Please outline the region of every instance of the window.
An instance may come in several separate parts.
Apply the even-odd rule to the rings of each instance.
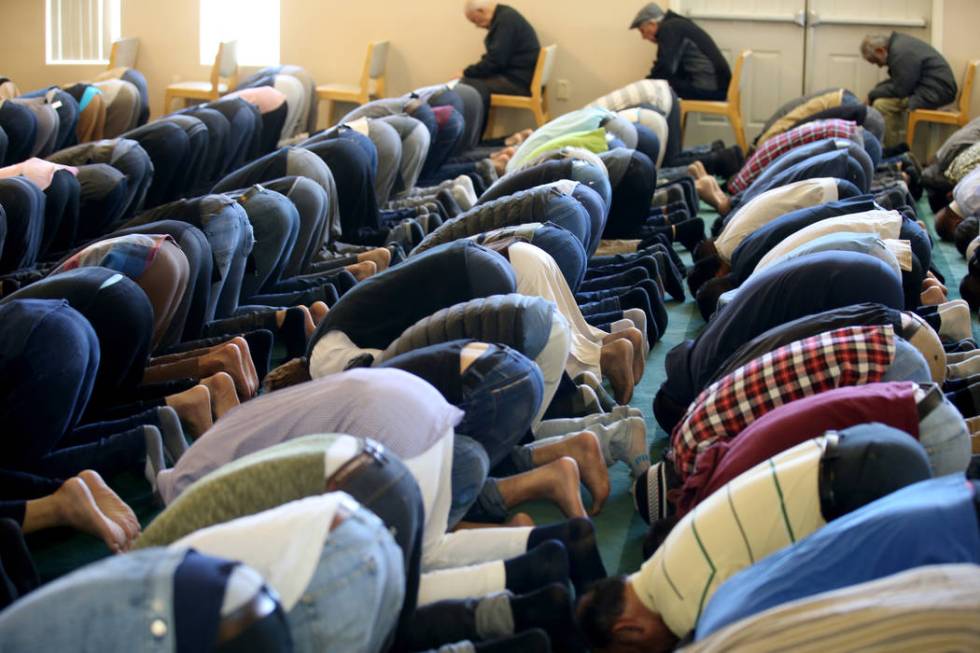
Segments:
[[[278,65],[280,53],[280,0],[200,0],[200,64],[209,66],[213,64],[219,44],[226,41],[237,40],[238,64],[248,66]]]
[[[120,0],[46,0],[46,64],[107,64],[112,42],[120,37]]]

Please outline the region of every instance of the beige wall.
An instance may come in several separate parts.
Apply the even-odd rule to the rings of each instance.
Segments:
[[[388,38],[392,43],[389,64],[389,94],[398,94],[423,85],[445,80],[481,54],[483,33],[466,22],[460,11],[463,0],[355,0],[282,0],[281,39],[282,62],[299,64],[308,69],[319,83],[357,81],[368,40]],[[560,46],[555,78],[570,81],[570,100],[553,102],[553,113],[561,113],[579,107],[603,93],[646,75],[656,50],[626,28],[642,0],[508,0],[534,24],[544,45],[555,41]],[[198,0],[122,0],[122,35],[141,38],[139,67],[149,81],[153,113],[160,114],[164,86],[178,79],[207,79],[208,68],[198,63]],[[99,67],[44,65],[44,0],[0,0],[0,73],[13,78],[23,89],[75,81],[97,74]],[[980,22],[980,0],[945,0],[942,9],[942,48],[959,76],[968,58],[980,57],[974,29]]]
[[[319,83],[358,81],[368,40],[389,39],[392,43],[389,59],[389,94],[398,94],[423,85],[444,81],[480,56],[484,32],[467,23],[461,13],[462,0],[410,0],[402,3],[389,0],[282,0],[281,33],[281,62],[304,65]],[[646,75],[656,49],[626,29],[641,1],[619,0],[603,3],[592,0],[510,0],[535,26],[543,44],[560,43],[555,78],[570,81],[570,100],[553,102],[553,111],[560,113],[578,107],[616,87]],[[164,87],[176,79],[207,79],[208,69],[198,63],[198,0],[122,0],[122,35],[141,38],[139,68],[148,78],[154,115],[161,110]],[[14,79],[23,90],[46,84],[71,82],[97,73],[100,69],[86,66],[44,66],[44,0],[0,0],[0,72]]]

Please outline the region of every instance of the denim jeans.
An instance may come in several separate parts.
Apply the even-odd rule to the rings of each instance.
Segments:
[[[254,247],[255,241],[252,228],[244,208],[228,198],[217,196],[208,196],[202,200],[201,215],[202,230],[208,238],[216,266],[217,279],[213,283],[210,301],[215,308],[214,315],[219,319],[233,315],[237,309],[247,260]]]
[[[453,528],[460,521],[477,499],[486,481],[489,470],[489,462],[486,450],[475,440],[464,435],[457,434],[454,439],[453,446],[452,476],[451,480],[452,500],[448,520],[448,528]]]
[[[40,252],[45,226],[45,197],[43,192],[31,182],[22,177],[0,178],[0,203],[4,208],[6,214],[7,232],[0,258],[0,272],[10,272],[34,265]]]
[[[0,614],[0,631],[3,635],[4,648],[12,651],[49,650],[120,651],[133,650],[162,653],[176,650],[176,632],[173,610],[174,573],[186,555],[186,551],[154,548],[111,557],[83,568],[37,589]],[[57,619],[50,619],[51,614],[59,614]]]
[[[380,652],[392,633],[405,595],[404,572],[401,552],[383,523],[372,513],[362,507],[330,533],[314,575],[301,599],[287,614],[296,653],[364,651],[373,653]]]
[[[891,364],[882,377],[881,382],[906,381],[913,381],[917,383],[930,383],[932,379],[928,366],[922,354],[906,340],[895,336],[895,355]]]
[[[500,347],[493,351],[489,351],[472,363],[461,378],[463,398],[460,408],[465,411],[465,416],[455,430],[475,438],[487,451],[491,469],[501,462],[528,431],[532,420],[543,402],[544,382],[540,369],[531,361],[512,349]]]
[[[969,466],[971,457],[971,447],[970,436],[963,418],[959,411],[946,398],[919,422],[919,440],[928,453],[934,477],[955,473],[962,473]]]
[[[430,147],[431,135],[423,123],[411,117],[404,115],[392,115],[377,119],[393,127],[398,133],[402,142],[402,156],[398,174],[393,191],[397,193],[410,190],[416,186],[420,174]]]
[[[232,194],[244,208],[253,231],[255,242],[251,258],[254,265],[250,273],[243,276],[239,299],[241,303],[252,303],[250,298],[262,292],[277,292],[288,256],[295,246],[299,231],[299,216],[295,206],[282,194],[259,187],[253,187],[240,195]]]

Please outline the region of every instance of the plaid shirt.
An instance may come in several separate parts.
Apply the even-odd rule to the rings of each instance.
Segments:
[[[799,146],[829,138],[853,138],[857,131],[857,123],[836,119],[830,119],[806,123],[766,140],[748,159],[738,173],[729,180],[728,189],[732,195],[747,189],[758,176],[775,160],[785,153]]]
[[[779,406],[838,387],[861,385],[878,382],[892,362],[895,354],[894,333],[892,325],[841,328],[786,345],[746,364],[708,387],[698,396],[671,435],[674,468],[684,478],[694,471],[697,454],[715,443],[733,438],[754,421]]]

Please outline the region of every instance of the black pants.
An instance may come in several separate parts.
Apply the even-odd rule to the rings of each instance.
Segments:
[[[480,126],[480,135],[485,131],[490,104],[490,98],[492,94],[531,96],[531,90],[528,86],[499,75],[485,78],[475,78],[465,77],[460,80],[460,84],[465,84],[477,90],[481,97],[484,109],[483,122]]]
[[[9,519],[0,518],[0,611],[20,597],[25,595],[40,585],[40,581],[32,559],[23,538],[19,523]]]

